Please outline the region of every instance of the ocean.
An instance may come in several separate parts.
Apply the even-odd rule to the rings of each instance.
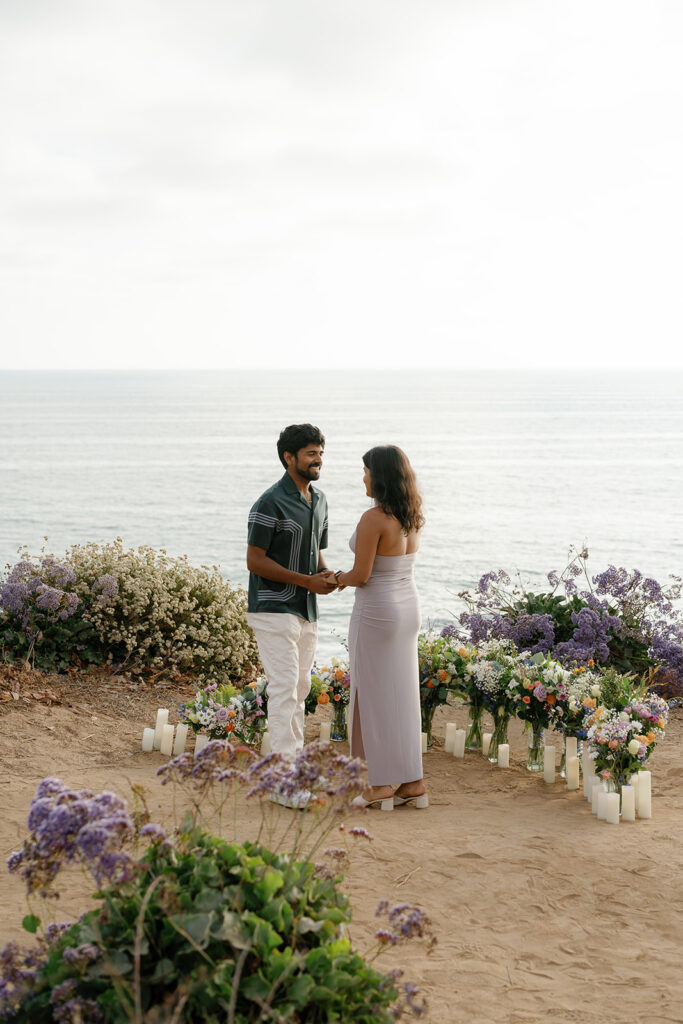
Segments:
[[[417,473],[425,501],[426,523],[416,573],[425,626],[451,622],[464,607],[459,592],[474,585],[484,572],[502,567],[542,589],[548,570],[564,568],[569,545],[588,545],[591,574],[614,564],[638,569],[664,583],[669,573],[683,574],[683,372],[543,371],[320,371],[313,369],[276,372],[191,371],[155,372],[0,372],[0,560],[12,564],[23,544],[35,555],[43,547],[59,555],[71,544],[122,537],[128,546],[152,545],[200,564],[216,564],[235,585],[246,586],[245,548],[247,512],[257,496],[283,473],[274,447],[281,428],[291,422],[313,421],[327,437],[321,482],[330,506],[330,544],[326,559],[333,568],[351,567],[348,539],[369,502],[362,483],[362,454],[375,444],[396,443],[406,451]],[[351,590],[320,599],[320,655],[341,653],[354,595]]]

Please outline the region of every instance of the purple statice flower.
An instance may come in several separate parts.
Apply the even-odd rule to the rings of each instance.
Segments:
[[[28,823],[30,834],[20,851],[9,858],[8,865],[10,871],[21,874],[30,893],[37,891],[46,893],[62,867],[69,863],[81,863],[90,870],[98,885],[125,881],[132,873],[134,862],[122,847],[135,835],[135,828],[124,801],[113,793],[104,792],[96,796],[88,790],[72,791],[57,779],[47,777],[39,785],[29,810]]]
[[[160,825],[153,823],[147,823],[140,830],[140,836],[145,838],[149,837],[152,841],[156,842],[167,841],[167,833]]]
[[[98,1003],[94,1000],[77,997],[58,1006],[53,1009],[53,1020],[61,1024],[97,1024],[104,1019]]]
[[[380,900],[375,913],[376,917],[387,916],[389,928],[380,930],[386,935],[392,937],[381,940],[393,945],[401,943],[417,937],[425,939],[427,943],[427,953],[431,952],[437,940],[432,930],[432,924],[430,919],[422,909],[414,905],[406,903],[391,906],[388,900]]]
[[[45,930],[45,940],[48,945],[50,945],[56,941],[65,931],[72,927],[73,922],[60,922],[58,923],[52,923],[47,926]]]
[[[63,951],[62,958],[65,963],[76,966],[82,969],[90,962],[98,959],[100,955],[100,951],[98,947],[91,943],[85,943],[75,947],[68,947]]]
[[[78,984],[76,978],[68,978],[67,980],[53,988],[50,997],[50,1003],[53,1004],[64,1002],[73,996]]]
[[[71,583],[76,582],[76,574],[72,567],[66,563],[60,562],[51,555],[47,555],[41,560],[42,576],[50,581],[56,586],[62,588]]]
[[[370,841],[374,841],[374,838],[365,828],[355,826],[349,830],[349,834],[355,838],[364,838]]]
[[[444,626],[440,633],[440,636],[446,638],[459,638],[460,634],[456,626],[451,624]]]
[[[64,591],[60,589],[48,586],[47,584],[41,584],[36,591],[36,600],[35,598],[36,607],[43,611],[55,613],[60,609],[64,595]]]
[[[106,573],[99,577],[93,584],[91,588],[92,594],[97,596],[98,604],[102,606],[109,606],[119,593],[119,584],[117,579],[113,575]]]

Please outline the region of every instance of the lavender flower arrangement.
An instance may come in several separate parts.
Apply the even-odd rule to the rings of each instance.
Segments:
[[[588,550],[571,549],[569,561],[563,572],[548,572],[549,591],[538,594],[528,589],[519,578],[515,583],[503,569],[483,575],[474,590],[459,593],[469,609],[459,616],[460,626],[475,645],[490,639],[511,639],[520,651],[549,656],[567,666],[586,666],[590,663],[641,676],[660,667],[683,676],[683,616],[675,603],[681,598],[682,586],[680,577],[673,576],[667,588],[638,571],[611,566],[604,572],[590,577],[587,570]],[[583,578],[583,588],[579,588],[578,578]]]

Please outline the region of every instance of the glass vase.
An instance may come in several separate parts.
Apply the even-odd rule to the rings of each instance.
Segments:
[[[544,727],[534,724],[529,724],[527,770],[534,772],[539,772],[543,771],[544,765],[544,753],[545,731]]]
[[[421,723],[422,732],[427,734],[427,747],[428,749],[432,747],[432,738],[433,720],[437,705],[434,705],[426,708],[421,706]]]
[[[484,707],[481,705],[470,704],[470,719],[465,744],[466,750],[476,751],[482,749],[482,719]]]
[[[563,733],[563,740],[561,757],[559,770],[559,774],[562,778],[566,778],[566,754],[567,736]],[[582,743],[577,738],[577,753],[576,755],[579,760],[579,769],[581,772]]]
[[[508,738],[507,734],[510,715],[504,712],[503,708],[498,708],[494,717],[494,729],[490,741],[488,753],[488,759],[492,764],[497,764],[498,760],[498,750],[501,743],[504,744],[508,742]]]
[[[330,741],[340,742],[348,740],[348,731],[346,713],[347,707],[341,700],[334,703],[334,710],[331,724],[330,737]]]

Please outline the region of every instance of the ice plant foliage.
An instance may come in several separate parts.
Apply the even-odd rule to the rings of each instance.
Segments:
[[[351,917],[348,900],[337,888],[348,853],[344,837],[372,839],[363,827],[347,830],[337,819],[365,783],[360,762],[335,753],[331,744],[311,744],[291,765],[274,755],[258,760],[251,750],[214,740],[195,759],[184,754],[165,765],[161,780],[188,787],[204,799],[211,790],[229,789],[234,795],[258,800],[269,808],[320,829],[319,815],[329,806],[342,845],[325,848],[326,870],[296,855],[296,842],[289,827],[290,852],[273,853],[259,842],[231,842],[205,832],[189,819],[170,837],[158,825],[146,823],[139,829],[138,842],[150,843],[137,861],[126,851],[135,825],[123,802],[112,794],[69,790],[56,779],[43,779],[29,813],[30,836],[20,854],[13,855],[11,869],[22,873],[30,891],[43,891],[62,863],[87,863],[99,884],[108,883],[95,897],[101,904],[74,923],[49,926],[31,950],[10,942],[0,954],[0,1019],[23,1024],[46,1021],[116,1024],[150,1021],[215,1020],[247,1024],[270,1020],[328,1020],[387,1024],[406,1013],[421,1014],[425,1008],[414,985],[397,982],[401,972],[380,973],[353,949],[344,929]],[[419,908],[408,905],[386,906],[389,940],[378,936],[375,956],[383,947],[419,937],[434,945],[430,922]],[[263,797],[306,786],[314,796],[307,813],[289,811]],[[41,921],[29,914],[23,925],[34,934]]]

